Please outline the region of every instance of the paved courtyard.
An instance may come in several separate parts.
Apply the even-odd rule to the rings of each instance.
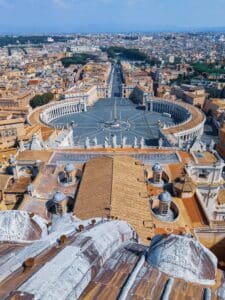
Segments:
[[[90,145],[93,146],[97,142],[98,145],[103,145],[105,140],[110,144],[112,144],[112,140],[116,135],[116,143],[121,146],[124,140],[127,145],[133,145],[135,140],[138,145],[143,137],[146,146],[158,146],[158,141],[160,134],[159,125],[161,124],[174,125],[176,121],[171,118],[160,113],[145,111],[133,103],[129,100],[120,98],[112,98],[100,100],[93,106],[88,108],[87,112],[69,115],[58,118],[52,121],[52,125],[64,125],[74,123],[74,142],[75,146],[84,146],[87,138],[90,140]],[[164,141],[164,146],[169,146],[167,141]]]

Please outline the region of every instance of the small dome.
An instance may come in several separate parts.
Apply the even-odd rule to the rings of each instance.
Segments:
[[[149,252],[147,260],[152,266],[156,267],[159,271],[163,272],[168,275],[173,277],[182,279],[186,281],[202,284],[209,285],[215,284],[215,280],[217,267],[217,259],[214,254],[195,239],[190,236],[186,235],[185,236],[175,235],[172,234],[165,238],[161,235],[157,235],[153,238],[149,248]]]
[[[65,165],[64,171],[68,173],[70,173],[74,171],[74,165],[71,163],[69,163]]]
[[[34,188],[32,183],[30,183],[29,185],[28,183],[27,189],[26,189],[28,193],[30,193],[34,191]]]
[[[187,193],[194,192],[196,190],[196,186],[189,176],[185,176],[178,178],[174,183],[174,188],[182,192]]]
[[[9,175],[14,175],[14,173],[16,166],[13,166],[11,165],[6,168],[6,173]]]
[[[9,159],[10,160],[8,160],[10,164],[15,164],[16,162],[16,160],[14,156],[12,155],[11,154]]]
[[[54,194],[53,199],[53,200],[55,203],[59,203],[63,201],[63,199],[64,201],[66,197],[65,194],[59,191],[58,191]]]
[[[161,172],[162,171],[162,167],[159,163],[155,163],[153,167],[152,166],[152,171],[155,172]]]
[[[166,191],[162,192],[159,196],[158,199],[163,202],[171,202],[172,200],[170,193]]]
[[[0,211],[0,242],[4,242],[9,241],[19,242],[30,241],[39,239],[47,234],[47,227],[44,219],[36,215],[31,217],[28,212],[24,211],[14,210],[7,211]]]

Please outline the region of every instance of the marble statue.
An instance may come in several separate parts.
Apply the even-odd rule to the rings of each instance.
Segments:
[[[212,151],[214,150],[215,145],[215,141],[213,140],[212,139],[209,145],[209,150]]]
[[[108,148],[109,146],[109,141],[108,137],[105,137],[104,144],[104,148]]]
[[[21,152],[25,150],[24,144],[22,140],[20,140],[19,143],[19,151]]]
[[[115,135],[113,135],[112,140],[112,147],[115,148],[117,147],[117,136]]]
[[[89,137],[86,137],[85,142],[85,146],[87,149],[90,148],[90,141]]]
[[[142,137],[140,141],[140,148],[144,148],[145,142],[144,138]]]
[[[126,146],[127,138],[126,136],[122,138],[122,148],[124,148]]]
[[[159,149],[162,148],[163,143],[163,139],[161,138],[159,138],[158,143],[158,147]]]
[[[97,143],[97,137],[94,137],[93,142],[94,142],[94,146],[97,146],[98,141]]]

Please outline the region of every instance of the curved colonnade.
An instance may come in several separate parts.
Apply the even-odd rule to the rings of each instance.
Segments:
[[[146,102],[146,110],[150,111],[154,111],[160,113],[166,113],[170,114],[173,119],[177,120],[178,124],[170,126],[166,125],[161,129],[161,133],[167,137],[167,138],[173,146],[178,146],[180,147],[186,143],[192,141],[197,137],[200,137],[203,133],[204,129],[205,117],[201,111],[189,104],[184,103],[180,101],[173,101],[165,99],[154,98]],[[52,127],[51,121],[65,115],[84,112],[88,109],[84,100],[71,101],[73,100],[63,100],[65,101],[51,103],[45,106],[40,110],[39,117],[40,121],[46,125]]]
[[[171,115],[171,119],[172,118],[176,120],[178,124],[189,121],[191,117],[190,111],[185,107],[177,104],[177,103],[163,99],[159,99],[155,98],[147,102],[147,103],[146,107],[148,111],[151,111],[161,113],[167,113]],[[173,125],[173,127],[177,126],[178,125]]]
[[[192,141],[197,137],[199,137],[203,134],[204,130],[205,116],[200,110],[193,106],[177,100],[173,101],[165,99],[159,99],[155,98],[148,101],[146,105],[147,111],[153,111],[161,113],[167,113],[171,115],[171,117],[178,121],[178,124],[171,126],[163,128],[161,132],[168,137],[173,137],[169,141],[180,146],[181,146],[185,143]]]
[[[63,100],[65,101],[57,102],[55,103],[45,107],[43,111],[40,114],[40,120],[45,124],[49,126],[53,126],[50,123],[55,119],[59,118],[59,117],[76,113],[80,113],[85,111],[88,109],[84,100],[80,101]]]

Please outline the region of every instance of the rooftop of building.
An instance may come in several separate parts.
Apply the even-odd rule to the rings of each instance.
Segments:
[[[198,165],[199,164],[204,164],[202,165],[207,164],[213,164],[217,162],[218,162],[218,158],[215,154],[215,153],[208,151],[202,151],[200,152],[196,151],[192,154],[194,154],[194,157]]]
[[[177,178],[175,181],[174,186],[175,188],[183,193],[191,193],[195,191],[196,190],[196,186],[194,182],[192,181],[190,177],[186,175],[187,176],[182,176]]]
[[[14,119],[10,119],[0,120],[0,126],[15,125],[16,123],[16,125],[20,124],[24,124],[24,119],[22,118],[16,118]]]
[[[210,102],[217,104],[218,104],[221,105],[219,104],[224,105],[225,103],[225,99],[223,98],[210,98]]]
[[[96,298],[113,300],[123,295],[124,299],[146,299],[150,298],[160,300],[163,294],[175,299],[205,299],[205,295],[210,294],[213,300],[218,294],[223,300],[225,282],[222,272],[216,268],[217,261],[214,255],[196,240],[190,237],[173,235],[167,236],[155,236],[149,248],[138,243],[138,238],[135,232],[129,224],[123,221],[108,221],[96,218],[94,222],[90,220],[78,221],[67,215],[54,220],[47,236],[30,244],[25,244],[21,241],[10,244],[6,242],[0,244],[0,297],[12,299],[18,298],[22,300],[35,298],[40,299],[59,298],[63,300],[69,297],[84,299],[92,299]]]
[[[141,238],[146,240],[148,232],[148,229],[143,226],[143,222],[142,220],[150,218],[150,214],[147,193],[147,189],[144,180],[144,170],[142,165],[135,163],[137,162],[134,158],[123,156],[119,157],[104,157],[93,159],[86,163],[83,176],[76,199],[74,210],[74,214],[81,219],[89,218],[93,216],[93,214],[100,217],[114,216],[120,219],[126,217],[127,221],[131,223],[140,233]],[[129,215],[128,208],[131,210]]]
[[[179,212],[179,217],[172,223],[165,224],[156,218],[151,212],[149,200],[152,196],[157,197],[162,191],[162,187],[155,186],[150,183],[146,184],[145,171],[145,166],[140,162],[133,158],[123,156],[101,157],[92,159],[86,163],[79,190],[76,199],[74,210],[74,214],[81,219],[93,217],[93,213],[98,216],[109,216],[128,221],[137,231],[143,243],[147,243],[149,238],[155,234],[160,228],[165,232],[169,230],[176,232],[176,230],[183,232],[189,232],[194,228],[199,226],[203,227],[208,224],[196,197],[194,196],[186,201],[186,199],[181,200],[178,198],[173,198],[173,201],[178,208]],[[171,171],[167,165],[164,170],[171,181],[175,180],[178,175],[184,174],[183,169],[184,165],[180,164],[180,171],[172,175],[166,172]],[[179,163],[173,166],[178,171]]]
[[[19,209],[37,213],[40,208],[42,216],[46,217],[46,210],[45,203],[54,196],[52,195],[57,189],[66,194],[69,198],[73,199],[78,186],[78,182],[68,186],[61,185],[58,180],[59,172],[64,172],[65,164],[70,163],[74,164],[75,172],[82,169],[84,164],[86,163],[77,196],[74,211],[77,216],[83,219],[95,216],[109,216],[126,220],[134,226],[144,243],[147,243],[148,239],[156,233],[171,230],[174,232],[189,232],[194,228],[199,226],[204,228],[208,223],[196,197],[181,200],[173,197],[173,201],[179,210],[179,218],[174,222],[166,225],[158,220],[152,215],[149,202],[150,197],[158,197],[162,190],[162,187],[153,186],[150,182],[146,183],[146,169],[151,177],[152,167],[156,161],[162,165],[164,176],[170,183],[174,182],[177,178],[185,175],[185,165],[190,162],[196,163],[193,156],[182,151],[178,151],[171,157],[171,150],[137,149],[130,151],[122,149],[105,149],[87,150],[69,149],[61,151],[50,151],[46,150],[38,151],[30,151],[26,150],[18,153],[16,156],[17,166],[23,166],[27,163],[38,165],[39,172],[33,183],[35,190],[33,197],[26,196]],[[4,174],[3,187],[5,193],[23,193],[27,191],[27,186],[30,182],[30,176],[21,177],[16,181],[9,183],[12,176]],[[73,174],[74,179],[77,174]],[[207,163],[210,165],[211,161]]]
[[[39,160],[46,163],[49,161],[53,153],[53,151],[51,150],[30,150],[24,150],[26,151],[18,152],[16,159],[20,161]]]

